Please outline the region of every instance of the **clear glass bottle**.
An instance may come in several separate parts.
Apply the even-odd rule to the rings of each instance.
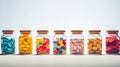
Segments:
[[[21,36],[20,34],[19,41],[19,52],[20,56],[22,54],[32,54],[32,37],[30,36],[31,30],[20,30]]]
[[[120,44],[119,39],[120,39],[118,35],[118,32],[120,31],[116,30],[107,30],[108,35],[106,37],[106,54],[119,54],[119,50]]]
[[[81,30],[71,30],[72,34],[70,37],[70,54],[84,54],[84,38],[82,34],[83,31]]]
[[[49,37],[47,33],[48,33],[48,30],[37,30],[38,36],[37,34],[36,41],[36,51],[37,55],[42,54],[49,54],[50,50],[50,41]]]
[[[56,55],[61,55],[66,54],[66,36],[64,34],[65,30],[55,30],[54,32],[55,34],[53,40],[54,38],[53,43],[53,54]]]
[[[15,31],[11,30],[2,30],[3,34],[1,37],[1,46],[2,54],[14,54],[15,52],[15,39],[13,37],[13,32]]]
[[[102,54],[102,38],[100,34],[101,31],[99,30],[89,30],[88,43],[88,54]]]

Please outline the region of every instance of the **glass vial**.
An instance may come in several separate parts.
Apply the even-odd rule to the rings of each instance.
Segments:
[[[66,36],[64,34],[65,30],[55,30],[54,32],[55,34],[53,38],[53,54],[55,55],[59,55],[57,54],[62,55],[66,54]]]
[[[118,30],[107,30],[108,35],[106,37],[106,54],[118,54],[119,52],[120,43],[119,40],[120,39],[118,35],[119,30],[118,32]]]
[[[31,30],[20,30],[21,36],[20,34],[19,41],[19,52],[20,56],[22,54],[32,54],[32,37],[30,36]]]
[[[15,52],[15,39],[13,37],[13,32],[15,31],[11,30],[2,30],[3,34],[1,37],[1,46],[2,54],[14,54]]]
[[[36,41],[36,51],[37,55],[42,54],[49,54],[50,50],[50,41],[49,37],[47,33],[48,33],[48,30],[37,30],[38,36],[37,34]]]
[[[84,38],[82,34],[83,31],[81,30],[71,30],[72,34],[70,37],[70,54],[84,54]]]

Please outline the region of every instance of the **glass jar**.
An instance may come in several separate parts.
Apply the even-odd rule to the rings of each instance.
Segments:
[[[32,54],[32,37],[30,36],[31,30],[20,30],[21,36],[20,34],[19,41],[19,54]]]
[[[119,47],[120,45],[118,33],[120,31],[116,30],[108,30],[107,32],[108,34],[106,38],[106,54],[118,54],[119,52]]]
[[[50,50],[50,40],[48,34],[47,36],[48,30],[37,30],[38,36],[37,34],[36,41],[36,51],[37,55],[42,54],[49,54]]]
[[[2,54],[14,54],[15,52],[15,39],[13,37],[13,32],[15,31],[11,30],[2,30],[3,34],[1,37],[1,46]]]
[[[88,54],[102,54],[102,38],[100,34],[101,31],[99,30],[89,30],[88,43]]]
[[[83,31],[81,30],[71,30],[72,34],[70,37],[70,54],[83,54],[84,52],[84,38],[82,34]]]
[[[54,38],[53,43],[53,54],[55,55],[62,54],[60,55],[65,54],[66,54],[66,36],[64,34],[65,30],[55,30],[54,32],[55,34],[53,40]]]

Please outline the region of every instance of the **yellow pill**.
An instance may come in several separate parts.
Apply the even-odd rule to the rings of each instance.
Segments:
[[[39,43],[39,40],[37,38],[36,40],[36,45],[40,44]]]
[[[31,40],[29,39],[27,39],[27,43],[30,44],[31,44]]]
[[[29,43],[25,41],[24,42],[23,40],[23,44],[26,45]]]
[[[63,44],[63,41],[61,40],[58,42],[61,44]]]
[[[41,38],[40,37],[39,42],[42,42],[43,44],[43,39]]]
[[[21,45],[20,48],[24,48],[25,46],[26,45]]]
[[[48,45],[46,45],[47,49],[49,49],[51,47]]]
[[[66,54],[66,50],[63,50],[63,54]]]
[[[64,46],[64,44],[60,44],[60,46]]]
[[[25,40],[21,37],[19,37],[19,41]]]
[[[26,44],[26,48],[31,48],[31,46],[27,45]]]

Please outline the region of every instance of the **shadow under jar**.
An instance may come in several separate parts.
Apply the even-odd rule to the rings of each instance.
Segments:
[[[89,30],[88,43],[88,54],[102,54],[102,38],[100,34],[101,31],[99,30]]]
[[[81,30],[71,30],[72,34],[70,37],[70,54],[84,54],[84,38],[82,34],[83,31]]]
[[[32,54],[32,37],[30,35],[31,30],[20,30],[21,36],[20,34],[19,41],[19,54],[22,55]]]
[[[106,54],[119,54],[119,50],[120,44],[119,39],[120,39],[118,35],[118,32],[120,31],[116,30],[107,30],[108,35],[106,37]]]
[[[53,54],[56,55],[62,55],[66,54],[66,36],[64,34],[65,30],[55,30],[54,32],[55,34],[53,38]]]

